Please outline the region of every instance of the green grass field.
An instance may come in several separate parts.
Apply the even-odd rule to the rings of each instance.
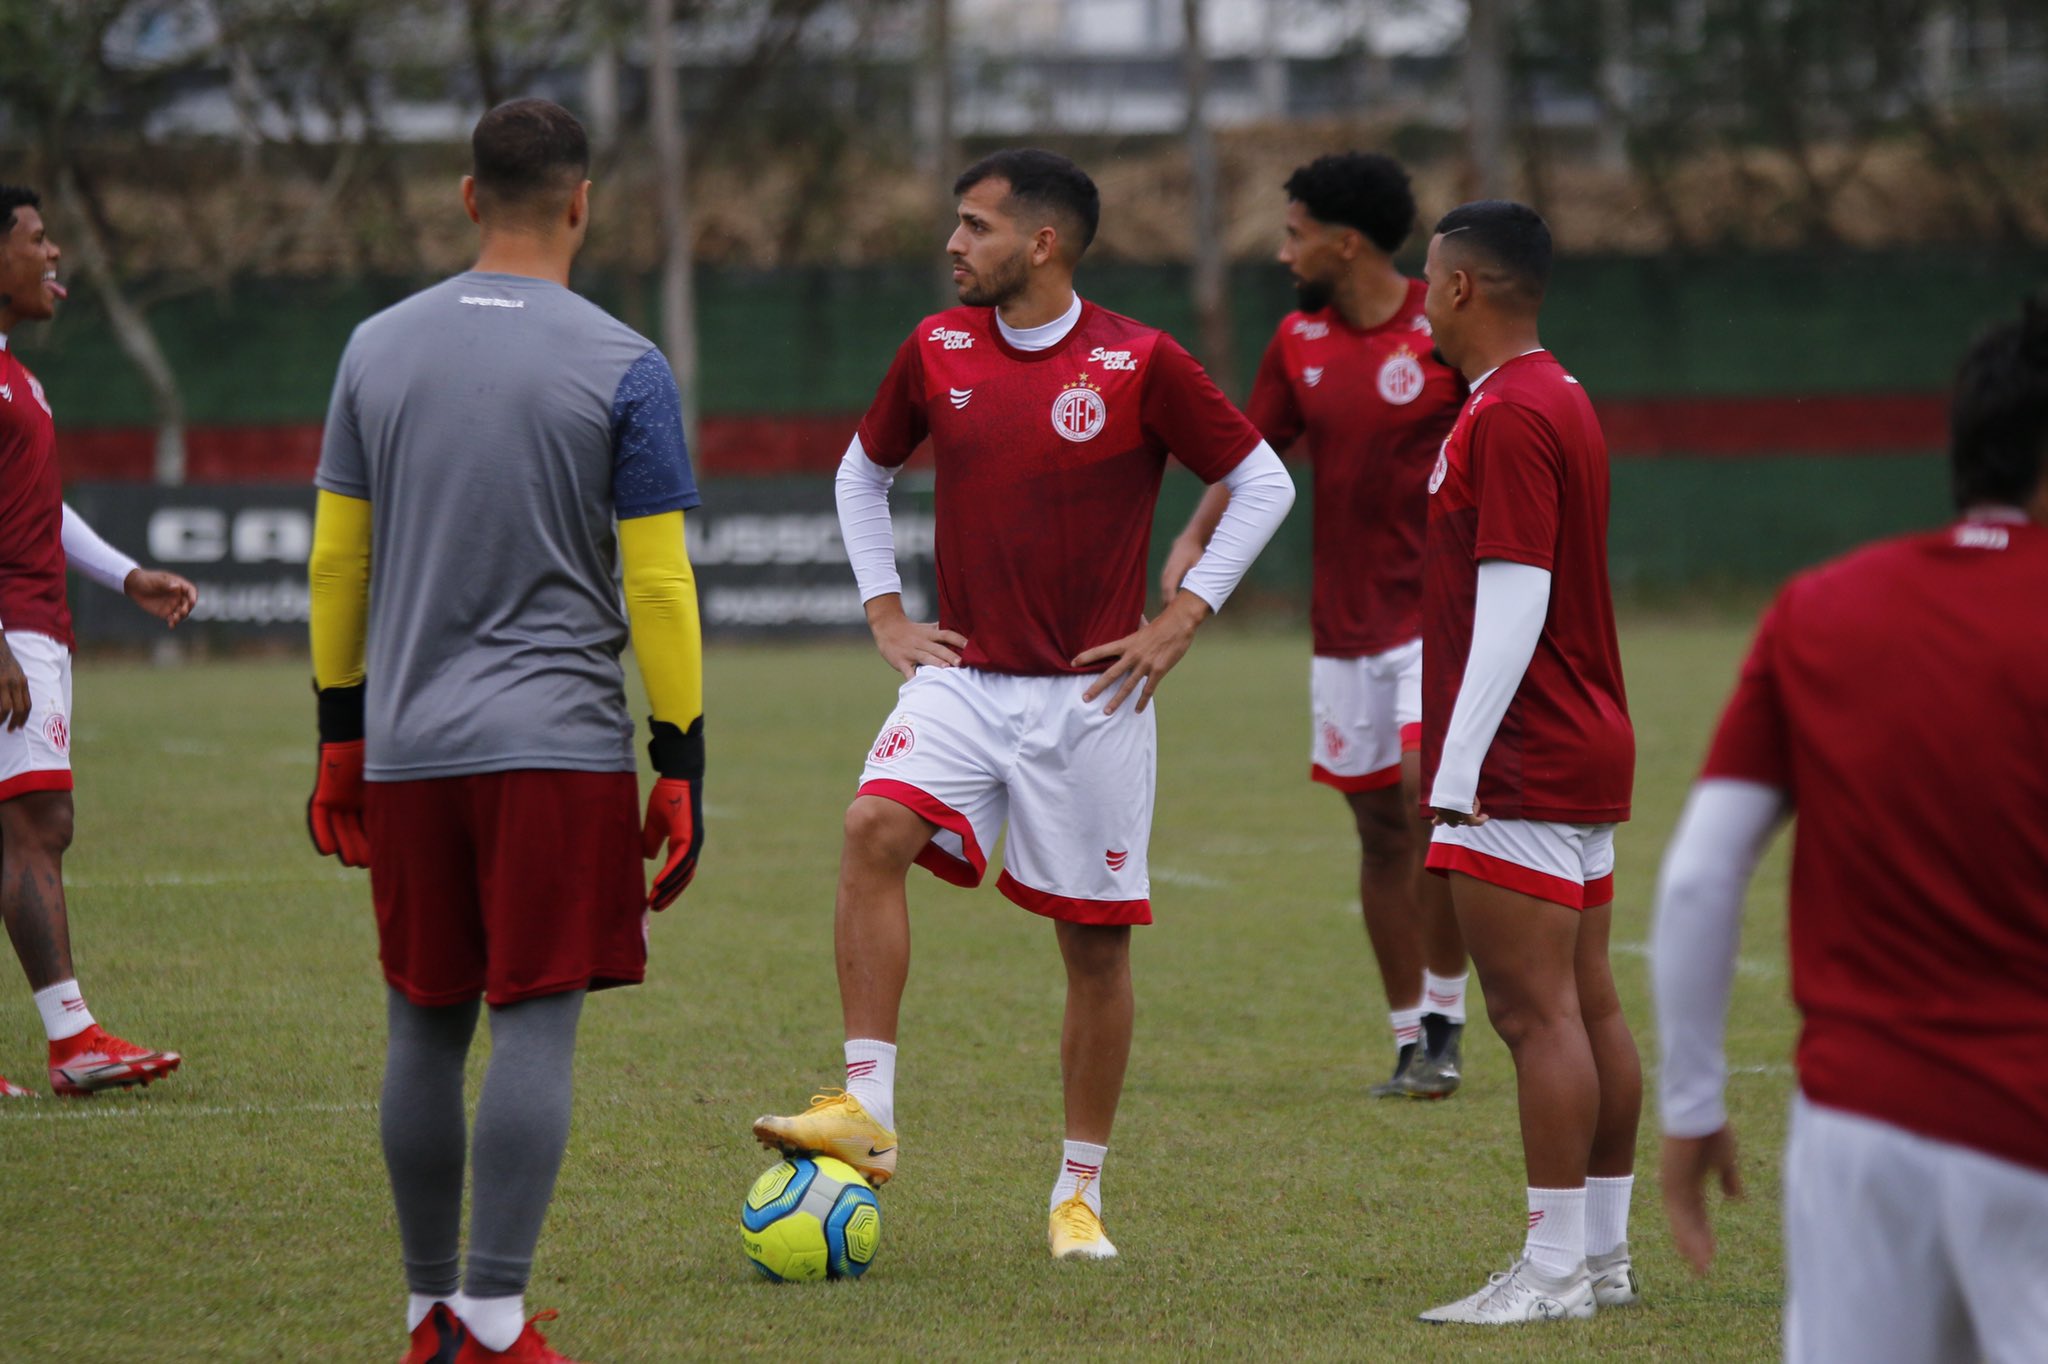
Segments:
[[[1355,843],[1337,796],[1306,782],[1306,639],[1214,630],[1163,689],[1160,798],[1151,852],[1157,925],[1137,935],[1138,1040],[1104,1187],[1118,1262],[1058,1265],[1046,1257],[1044,1200],[1059,1159],[1057,1044],[1063,984],[1050,927],[997,895],[913,880],[915,951],[898,1074],[904,1173],[885,1191],[881,1256],[860,1284],[776,1287],[758,1281],[739,1254],[738,1200],[766,1161],[747,1124],[838,1078],[840,1035],[829,932],[840,815],[894,682],[866,644],[714,648],[710,658],[710,842],[696,886],[655,925],[649,984],[593,998],[585,1014],[574,1134],[528,1302],[561,1309],[556,1345],[605,1364],[772,1355],[790,1359],[1760,1360],[1776,1356],[1781,1288],[1777,1186],[1792,1024],[1782,967],[1783,848],[1757,881],[1730,1032],[1731,1106],[1746,1147],[1751,1200],[1721,1213],[1722,1264],[1694,1282],[1673,1255],[1654,1187],[1655,1113],[1646,1114],[1632,1236],[1647,1305],[1582,1324],[1485,1335],[1415,1323],[1414,1312],[1470,1290],[1519,1248],[1524,1211],[1510,1063],[1483,1023],[1471,1029],[1466,1089],[1445,1104],[1370,1102],[1391,1046],[1355,902]],[[187,1054],[183,1071],[146,1093],[18,1102],[0,1113],[0,1357],[19,1361],[394,1360],[402,1348],[399,1253],[375,1132],[384,1007],[365,877],[314,857],[301,818],[312,769],[312,711],[303,662],[243,662],[163,670],[85,659],[77,672],[78,843],[68,862],[74,937],[87,999],[113,1029]],[[1744,620],[1632,615],[1623,630],[1640,750],[1635,819],[1619,838],[1615,967],[1650,1071],[1655,1063],[1644,944],[1656,864],[1748,632]],[[45,1090],[40,1029],[18,983],[0,1035],[0,1072]]]

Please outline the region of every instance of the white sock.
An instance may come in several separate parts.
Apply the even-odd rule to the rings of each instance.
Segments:
[[[892,1043],[869,1039],[850,1039],[845,1042],[846,1088],[883,1128],[894,1130],[893,1096],[897,1047]]]
[[[1586,1258],[1586,1213],[1587,1193],[1584,1188],[1548,1189],[1530,1187],[1527,1192],[1529,1212],[1524,1254],[1543,1273],[1553,1278],[1565,1277],[1577,1270]]]
[[[1466,1023],[1465,995],[1469,972],[1453,977],[1442,977],[1425,971],[1424,1011],[1442,1016],[1457,1024]]]
[[[1586,1189],[1586,1250],[1588,1257],[1610,1254],[1626,1243],[1628,1217],[1634,1178],[1633,1174],[1619,1177],[1588,1177]]]
[[[485,1347],[496,1352],[506,1351],[517,1341],[524,1329],[525,1320],[523,1295],[477,1298],[464,1293],[457,1296],[453,1306],[464,1327]]]
[[[77,983],[74,979],[64,981],[35,992],[33,998],[42,1017],[48,1040],[53,1042],[70,1038],[93,1026],[95,1021],[84,1002]]]
[[[1100,1217],[1101,1212],[1100,1177],[1107,1150],[1106,1146],[1066,1139],[1064,1143],[1062,1167],[1049,1201],[1049,1210],[1072,1198],[1078,1189],[1082,1192],[1083,1201]]]
[[[417,1329],[437,1303],[445,1303],[453,1307],[453,1299],[413,1293],[409,1295],[406,1316],[406,1329],[408,1334]]]
[[[1417,1043],[1421,1040],[1421,1020],[1424,1010],[1423,1004],[1419,1003],[1411,1007],[1393,1010],[1389,1014],[1397,1048]]]

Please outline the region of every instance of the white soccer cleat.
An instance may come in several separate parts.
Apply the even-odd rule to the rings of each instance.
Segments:
[[[1605,1309],[1636,1305],[1640,1300],[1639,1282],[1633,1271],[1628,1244],[1624,1241],[1608,1254],[1588,1257],[1587,1269],[1598,1308]]]
[[[1073,1195],[1053,1208],[1049,1217],[1049,1246],[1054,1259],[1108,1259],[1117,1257],[1117,1249],[1107,1236],[1101,1217],[1085,1200],[1086,1180]]]
[[[1592,1281],[1583,1264],[1561,1279],[1550,1278],[1523,1256],[1513,1261],[1507,1272],[1490,1274],[1487,1286],[1467,1297],[1420,1314],[1420,1320],[1434,1324],[1509,1325],[1593,1318],[1597,1310]]]

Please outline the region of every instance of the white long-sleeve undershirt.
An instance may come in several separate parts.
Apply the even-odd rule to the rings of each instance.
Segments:
[[[109,544],[67,503],[62,508],[61,541],[68,565],[90,580],[115,591],[123,590],[127,576],[139,567],[136,561]]]
[[[901,592],[902,584],[896,561],[889,495],[897,471],[870,460],[857,434],[851,439],[835,477],[835,499],[842,537],[863,603],[876,597]]]
[[[1551,579],[1549,570],[1508,560],[1488,559],[1478,565],[1472,637],[1461,685],[1450,717],[1429,802],[1432,807],[1472,814],[1482,764],[1533,656],[1547,616]]]
[[[1279,527],[1295,500],[1296,489],[1278,454],[1263,440],[1220,481],[1230,492],[1229,502],[1199,561],[1186,573],[1181,585],[1219,612]]]
[[[1784,792],[1761,783],[1709,777],[1694,786],[1665,855],[1659,880],[1652,933],[1652,977],[1660,1043],[1659,1104],[1663,1131],[1677,1137],[1703,1137],[1725,1127],[1725,1025],[1738,954],[1743,901],[1758,860],[1791,807]]]

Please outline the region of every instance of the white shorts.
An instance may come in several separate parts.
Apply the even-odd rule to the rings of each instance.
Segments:
[[[1310,778],[1347,794],[1390,787],[1400,783],[1402,754],[1420,749],[1422,643],[1417,639],[1378,654],[1351,658],[1314,656],[1311,666],[1312,748]]]
[[[1436,826],[1426,858],[1426,868],[1440,873],[1459,872],[1494,885],[1580,910],[1607,904],[1613,899],[1614,823],[1586,825],[1492,818],[1476,826]]]
[[[1783,1179],[1788,1294],[1783,1357],[1792,1364],[1928,1364],[1980,1359],[1990,1364],[2039,1364],[2048,1354],[2048,1173],[1906,1131],[1891,1124],[1810,1102],[1801,1094],[1794,1099]]]
[[[27,724],[17,732],[0,728],[0,801],[36,791],[71,791],[73,780],[69,756],[72,689],[72,661],[69,649],[46,635],[24,631],[7,631],[5,641],[25,675],[32,709]]]
[[[976,886],[985,874],[988,852],[1008,824],[1005,863],[997,887],[1018,905],[1055,919],[1094,924],[1151,923],[1147,854],[1156,774],[1155,711],[1137,712],[1134,693],[1111,716],[1103,713],[1108,697],[1081,702],[1097,675],[1024,676],[927,665],[901,686],[897,707],[877,738],[863,772],[860,793],[896,800],[940,827],[917,863],[955,885]]]

